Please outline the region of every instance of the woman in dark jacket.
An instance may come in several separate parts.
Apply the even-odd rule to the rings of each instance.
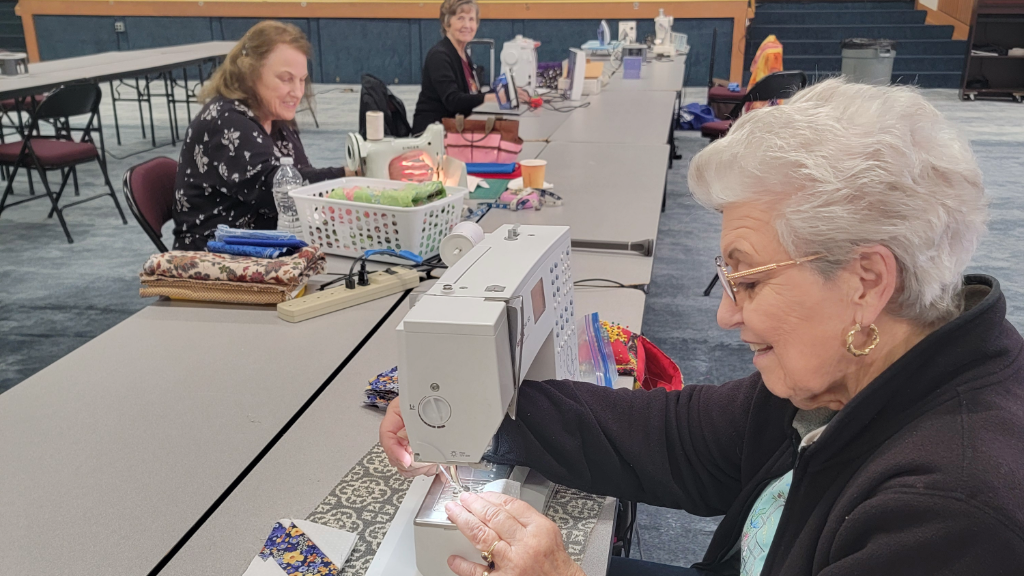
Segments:
[[[297,106],[309,97],[306,62],[312,50],[303,33],[293,25],[272,21],[264,21],[251,28],[232,50],[204,87],[202,97],[207,102],[189,126],[182,148],[175,183],[175,201],[173,209],[175,250],[204,250],[219,224],[246,229],[273,229],[277,227],[277,212],[272,193],[273,181],[282,156],[290,156],[305,181],[314,182],[346,176],[345,168],[316,169],[310,165],[294,125]]]
[[[700,203],[722,213],[721,254],[716,263],[723,290],[717,321],[750,346],[757,373],[723,385],[688,385],[678,392],[615,390],[574,381],[524,382],[518,392],[517,419],[504,418],[487,459],[529,466],[552,481],[589,492],[683,510],[702,516],[724,516],[701,563],[688,569],[613,558],[609,575],[644,574],[775,576],[941,576],[1021,574],[1024,555],[1024,339],[1006,319],[1006,300],[993,277],[963,274],[985,229],[987,209],[981,174],[969,146],[931,104],[909,87],[879,87],[828,80],[798,93],[783,105],[740,117],[727,137],[709,145],[690,163],[689,188]],[[494,494],[464,494],[447,514],[494,568],[453,555],[448,564],[459,576],[582,575],[563,548],[555,525],[521,501]],[[381,425],[381,442],[391,462],[405,475],[433,471],[412,459],[397,398]]]
[[[440,9],[440,19],[444,38],[428,51],[422,71],[422,87],[416,106],[412,130],[414,134],[421,134],[428,125],[459,114],[468,115],[482,103],[495,101],[495,94],[483,94],[473,64],[466,52],[466,46],[476,35],[479,17],[479,8],[475,0],[444,0]],[[519,98],[528,100],[529,96],[525,90],[519,90]]]

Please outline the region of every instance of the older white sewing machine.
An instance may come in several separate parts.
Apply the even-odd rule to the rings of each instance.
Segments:
[[[519,497],[543,511],[551,483],[525,468],[494,465],[483,460],[493,437],[506,414],[515,419],[518,387],[523,380],[579,379],[569,227],[505,225],[465,253],[410,310],[399,327],[399,369],[403,417],[417,462],[435,462],[452,471],[415,481],[366,575],[449,576],[447,558],[453,553],[478,562],[479,553],[447,518],[443,505],[463,490],[480,490],[491,481],[508,478],[521,484]],[[452,474],[461,488],[448,481]]]
[[[541,44],[529,38],[525,38],[520,34],[512,40],[505,42],[500,56],[502,73],[510,74],[514,79],[516,86],[527,90],[532,94],[536,86],[536,80],[538,64],[537,49]]]
[[[423,151],[436,167],[440,165],[445,155],[444,140],[445,132],[442,123],[435,123],[428,126],[424,133],[416,137],[403,138],[385,137],[379,140],[366,140],[358,132],[348,133],[346,152],[347,166],[350,170],[361,170],[363,175],[370,178],[390,179],[389,165],[393,159],[405,153],[418,150]]]
[[[655,27],[655,35],[654,45],[650,51],[656,56],[671,56],[675,54],[676,49],[673,43],[672,36],[672,28],[674,21],[674,17],[665,15],[663,9],[659,9],[659,15],[654,19]]]

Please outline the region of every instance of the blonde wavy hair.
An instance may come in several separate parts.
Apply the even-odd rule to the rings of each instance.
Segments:
[[[303,53],[307,59],[312,59],[312,47],[303,32],[297,27],[291,24],[270,20],[260,22],[250,29],[228,54],[223,62],[204,85],[199,95],[200,102],[204,103],[218,96],[239,101],[254,111],[257,117],[261,117],[264,108],[259,98],[256,88],[263,66],[268,56],[277,46],[284,44],[292,47]],[[312,107],[312,82],[307,80],[302,100]]]

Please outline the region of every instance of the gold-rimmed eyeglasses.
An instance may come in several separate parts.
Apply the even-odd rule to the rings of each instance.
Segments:
[[[825,253],[784,262],[767,265],[739,272],[730,272],[722,256],[716,257],[716,263],[718,278],[725,292],[734,303],[737,303],[736,292],[736,286],[734,279],[740,278],[792,265],[800,264],[806,262],[825,256]]]

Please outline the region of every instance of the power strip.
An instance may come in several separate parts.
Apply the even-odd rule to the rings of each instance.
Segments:
[[[367,302],[416,287],[420,282],[419,272],[405,266],[398,266],[369,274],[369,284],[365,286],[356,286],[353,290],[343,286],[313,293],[290,301],[278,303],[277,310],[279,317],[286,321],[295,323]]]

